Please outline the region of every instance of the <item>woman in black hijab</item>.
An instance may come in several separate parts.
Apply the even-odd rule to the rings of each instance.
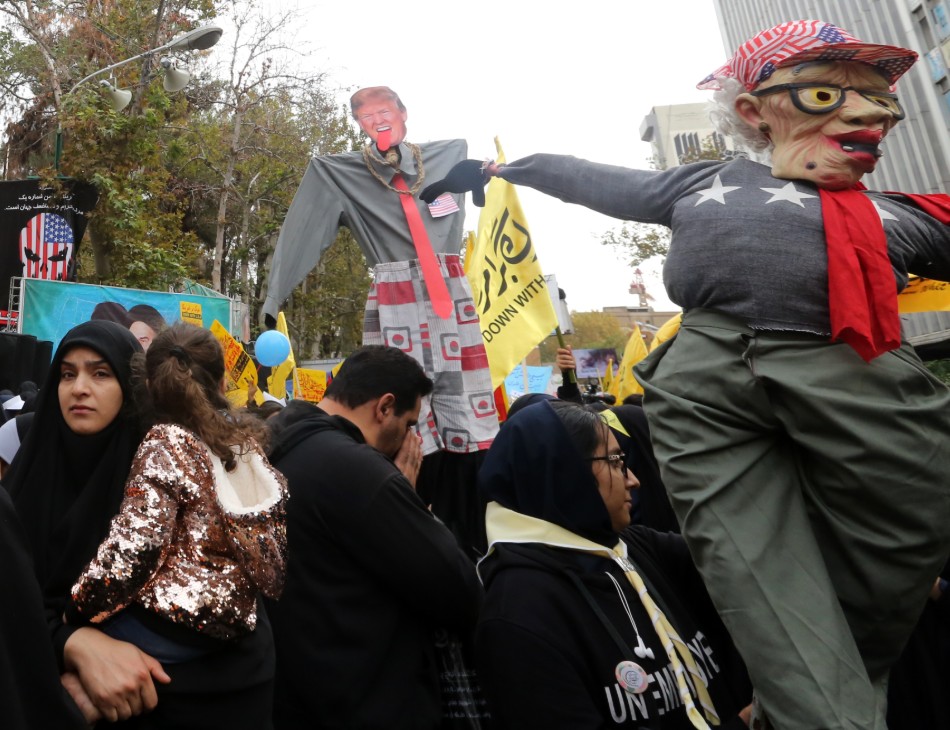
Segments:
[[[47,627],[60,670],[77,673],[94,705],[122,706],[126,717],[154,705],[155,690],[149,675],[161,681],[169,681],[160,664],[129,644],[112,640],[95,629],[68,627],[62,621],[63,610],[73,582],[95,552],[121,502],[125,480],[142,433],[132,398],[132,357],[142,349],[128,329],[111,321],[97,320],[77,325],[65,335],[55,354],[37,405],[34,423],[3,481],[16,509],[33,561],[34,572],[40,588]]]
[[[724,727],[746,727],[736,713],[749,702],[750,687],[729,687],[724,678],[735,657],[680,537],[629,525],[630,491],[639,484],[627,468],[617,440],[600,415],[569,403],[554,401],[529,406],[508,420],[488,452],[478,482],[489,503],[486,520],[490,552],[478,567],[487,591],[475,641],[479,675],[491,708],[495,728],[566,728],[620,726],[683,730],[712,727],[720,717]]]

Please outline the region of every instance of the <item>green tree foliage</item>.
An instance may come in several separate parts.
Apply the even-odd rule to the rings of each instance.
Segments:
[[[285,310],[289,320],[300,325],[292,334],[301,351],[325,358],[343,357],[361,344],[362,338],[364,303],[372,282],[364,256],[349,232],[344,229],[334,244],[324,253],[319,264],[293,293]]]
[[[0,11],[8,21],[0,42],[0,68],[8,86],[3,109],[12,120],[5,133],[6,178],[16,178],[33,171],[52,181],[56,132],[59,127],[67,146],[60,173],[97,185],[101,199],[89,222],[88,235],[93,261],[80,261],[80,278],[127,286],[162,288],[183,275],[194,256],[196,240],[181,229],[183,207],[169,192],[169,174],[162,161],[163,141],[168,126],[186,118],[187,104],[172,101],[162,91],[154,60],[117,69],[115,83],[133,90],[133,100],[128,113],[111,113],[94,83],[83,84],[70,94],[75,83],[89,74],[169,40],[173,35],[214,14],[210,0],[161,0],[146,9],[136,0],[114,0],[110,2],[47,0],[8,1],[0,4]]]
[[[267,271],[281,224],[311,156],[354,149],[359,137],[345,109],[336,107],[322,73],[297,67],[307,47],[293,36],[304,31],[291,14],[280,14],[258,0],[2,0],[0,6],[0,109],[9,121],[3,140],[6,180],[35,173],[55,184],[55,141],[58,126],[65,143],[59,173],[97,185],[101,198],[90,220],[79,266],[80,280],[123,286],[164,290],[184,278],[200,281],[246,303],[256,323],[266,287]],[[300,356],[339,351],[358,343],[361,317],[347,319],[352,298],[362,303],[369,285],[367,265],[350,238],[343,237],[290,300],[301,341],[294,344]],[[70,90],[84,76],[160,45],[198,25],[217,22],[227,31],[214,50],[179,54],[194,76],[185,91],[171,96],[163,90],[158,57],[139,60],[115,70],[114,84],[133,91],[133,102],[120,114],[110,110],[96,79]],[[336,275],[340,266],[353,276]]]
[[[925,364],[931,372],[943,382],[950,385],[950,359],[941,359],[924,362]]]
[[[637,267],[643,264],[646,260],[656,257],[664,258],[669,250],[670,236],[670,229],[660,225],[635,222],[625,222],[620,228],[607,231],[601,238],[601,244],[615,247],[616,252],[625,260],[630,267]]]

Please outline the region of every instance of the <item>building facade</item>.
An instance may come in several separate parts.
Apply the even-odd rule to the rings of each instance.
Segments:
[[[666,169],[698,159],[701,152],[714,151],[722,159],[729,159],[735,152],[733,143],[715,130],[708,116],[708,103],[695,103],[652,107],[650,114],[643,119],[639,130],[641,140],[651,145],[655,165],[660,169]]]
[[[926,193],[950,193],[950,34],[950,0],[713,0],[726,46],[732,50],[762,30],[786,21],[812,19],[833,23],[865,41],[906,47],[919,52],[921,59],[898,83],[897,91],[908,116],[888,135],[883,147],[884,155],[873,174],[865,178],[865,184],[874,189]]]

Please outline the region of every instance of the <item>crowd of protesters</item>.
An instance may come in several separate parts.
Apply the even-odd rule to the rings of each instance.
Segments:
[[[527,395],[514,404],[476,474],[480,508],[443,511],[462,470],[432,470],[443,481],[431,506],[423,498],[421,427],[432,430],[425,403],[434,386],[417,361],[399,349],[373,344],[350,353],[318,405],[294,402],[276,412],[235,412],[226,400],[222,350],[208,331],[131,312],[129,322],[106,316],[74,327],[58,346],[25,435],[16,421],[17,447],[0,489],[0,715],[6,728],[126,727],[131,728],[588,728],[873,730],[948,727],[946,562],[948,549],[946,478],[950,393],[901,338],[895,298],[910,272],[950,279],[950,198],[865,191],[859,180],[874,168],[882,139],[905,114],[892,87],[917,58],[912,50],[866,43],[822,21],[792,21],[760,33],[699,85],[716,90],[723,123],[755,149],[772,151],[771,167],[747,159],[697,163],[662,172],[628,170],[555,155],[536,155],[505,165],[465,161],[432,187],[463,192],[497,176],[621,218],[671,225],[667,288],[685,310],[681,332],[636,367],[647,405],[587,402],[570,380],[555,396]],[[560,351],[558,365],[570,370],[570,351]]]
[[[678,536],[629,526],[638,479],[630,465],[653,480],[629,417],[609,419],[574,402],[520,401],[481,472],[480,490],[494,509],[543,522],[581,541],[574,553],[519,534],[517,524],[498,534],[490,518],[480,583],[475,564],[413,490],[422,458],[415,421],[432,384],[413,359],[393,348],[364,347],[349,356],[318,406],[295,401],[272,417],[232,409],[224,395],[223,353],[210,331],[180,323],[157,333],[146,353],[128,328],[96,319],[73,328],[58,346],[32,418],[0,490],[4,583],[0,677],[7,702],[5,726],[17,728],[107,726],[163,728],[440,727],[445,711],[446,670],[437,635],[447,636],[471,667],[466,679],[478,702],[462,709],[467,722],[504,727],[575,727],[610,716],[672,728],[693,726],[691,714],[734,721],[752,696],[748,680]],[[630,574],[647,580],[654,603],[642,603]],[[543,665],[545,681],[522,685],[516,677]]]
[[[56,351],[29,428],[0,489],[2,567],[6,591],[0,603],[0,679],[5,727],[261,728],[360,727],[747,727],[754,694],[745,668],[693,564],[665,494],[640,405],[586,403],[567,385],[557,397],[534,393],[517,399],[478,476],[488,535],[477,566],[413,489],[422,457],[415,421],[432,384],[412,358],[392,348],[371,345],[349,355],[318,406],[295,400],[275,414],[233,410],[224,396],[223,353],[210,331],[179,323],[157,334],[146,355],[130,331],[110,321],[91,321],[71,329]],[[894,680],[895,692],[919,696],[918,669],[927,665],[940,675],[939,636],[945,608],[939,580],[919,630],[926,633]],[[446,703],[445,687],[466,664],[469,703]],[[444,663],[445,636],[460,650],[456,666]],[[561,350],[557,364],[570,368],[570,350]]]

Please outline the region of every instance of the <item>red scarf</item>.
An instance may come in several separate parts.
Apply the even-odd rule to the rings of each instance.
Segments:
[[[866,362],[901,345],[901,334],[894,274],[887,250],[887,243],[880,217],[871,200],[858,189],[837,191],[820,190],[828,258],[829,309],[833,339],[848,343]],[[944,223],[950,223],[950,195],[903,195],[927,213]]]

